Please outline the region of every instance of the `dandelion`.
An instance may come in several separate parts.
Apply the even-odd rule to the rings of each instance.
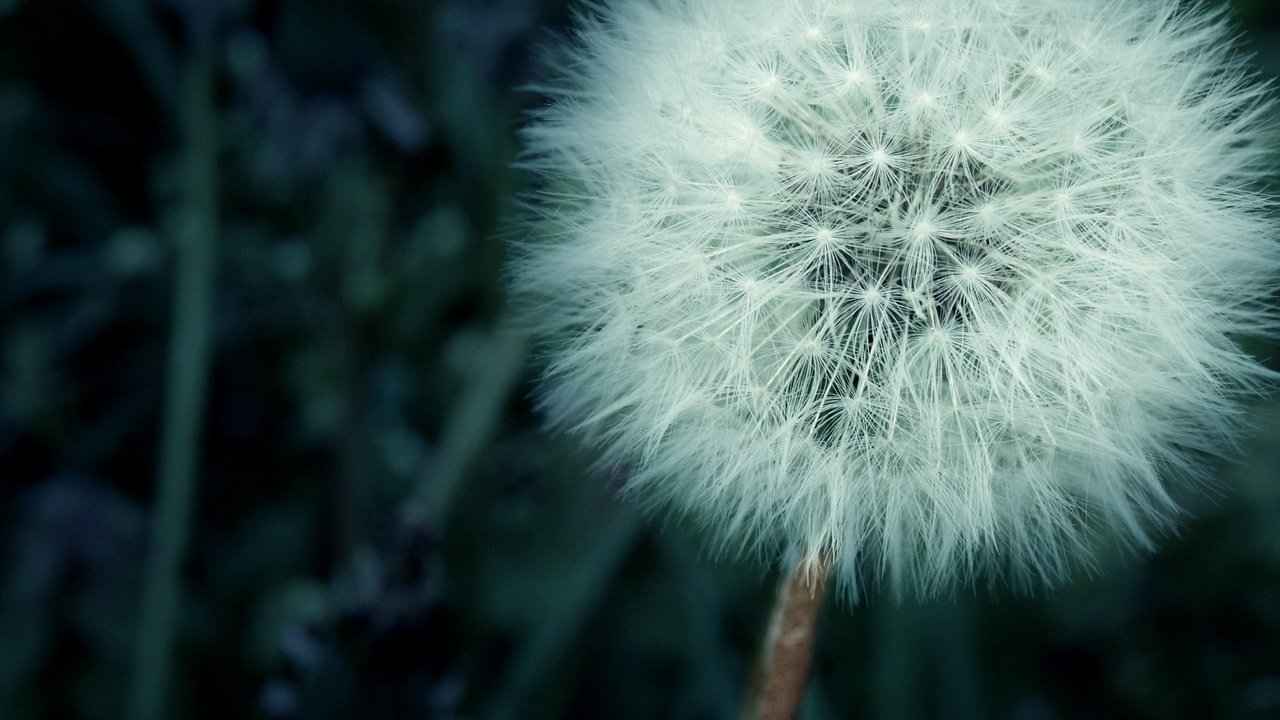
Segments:
[[[628,467],[628,493],[642,503],[698,517],[719,548],[775,559],[820,558],[850,598],[878,580],[925,595],[985,577],[1031,586],[1059,581],[1089,559],[1101,533],[1143,549],[1179,515],[1174,495],[1204,478],[1205,459],[1229,449],[1241,423],[1239,401],[1268,376],[1231,338],[1275,329],[1266,302],[1280,265],[1267,198],[1257,190],[1271,160],[1261,141],[1269,100],[1231,52],[1221,16],[1166,0],[639,0],[592,8],[553,62],[550,101],[524,130],[525,163],[540,179],[529,236],[513,266],[516,284],[547,355],[540,400],[550,420],[600,446],[606,463]]]

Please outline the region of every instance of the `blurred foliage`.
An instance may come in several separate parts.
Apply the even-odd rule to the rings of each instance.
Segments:
[[[173,239],[180,229],[178,86],[193,21],[214,23],[220,226],[213,347],[193,542],[186,563],[170,707],[185,718],[733,718],[774,580],[750,562],[703,557],[694,529],[639,521],[570,441],[542,434],[530,408],[524,344],[502,324],[504,236],[520,180],[510,169],[520,111],[540,101],[521,90],[542,27],[565,28],[569,13],[561,0],[0,0],[0,666],[0,718],[120,718],[127,703],[140,583],[154,490],[173,290]],[[863,607],[828,609],[805,717],[1219,718],[1280,717],[1280,402],[1256,407],[1258,433],[1224,471],[1215,497],[1190,501],[1194,518],[1152,558],[1107,557],[1092,577],[1032,599],[983,589],[927,606],[872,596]],[[1280,75],[1280,10],[1267,0],[1240,0],[1233,9],[1264,75]]]

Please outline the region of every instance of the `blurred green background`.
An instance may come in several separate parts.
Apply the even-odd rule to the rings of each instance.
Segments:
[[[75,718],[734,718],[776,577],[752,562],[705,557],[695,530],[676,520],[645,521],[614,500],[618,483],[589,472],[590,453],[542,432],[530,408],[526,346],[503,328],[504,239],[520,179],[510,168],[521,111],[542,101],[526,91],[534,48],[570,20],[562,0],[0,0],[0,719]],[[1280,718],[1280,400],[1250,407],[1256,426],[1207,498],[1188,498],[1192,518],[1152,556],[1104,555],[1092,577],[1034,597],[975,589],[929,604],[872,596],[861,607],[828,606],[804,718]],[[1264,78],[1280,77],[1280,9],[1267,0],[1238,0],[1230,10]],[[1277,347],[1253,341],[1249,348],[1278,370]]]

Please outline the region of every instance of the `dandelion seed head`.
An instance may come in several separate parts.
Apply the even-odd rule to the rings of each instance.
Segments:
[[[1141,548],[1177,517],[1176,492],[1204,478],[1205,458],[1228,450],[1239,429],[1239,401],[1268,377],[1232,338],[1276,330],[1266,302],[1280,266],[1269,200],[1258,191],[1270,163],[1262,131],[1271,100],[1230,53],[1221,17],[1165,0],[638,0],[594,6],[550,63],[549,101],[523,130],[524,164],[539,180],[512,272],[527,320],[543,344],[546,366],[538,397],[549,420],[599,446],[606,465],[627,467],[627,493],[649,507],[673,509],[698,517],[719,549],[774,558],[822,553],[850,596],[880,578],[927,595],[983,576],[1031,586],[1059,581],[1090,558],[1100,534]]]

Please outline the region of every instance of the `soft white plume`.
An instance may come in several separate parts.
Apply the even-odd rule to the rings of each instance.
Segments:
[[[1088,557],[1102,528],[1142,547],[1177,514],[1170,490],[1191,483],[1239,431],[1241,394],[1255,390],[1267,374],[1231,338],[1275,329],[1266,303],[1280,267],[1270,201],[1257,189],[1272,160],[1262,144],[1268,95],[1231,56],[1221,17],[1168,0],[635,0],[591,8],[555,59],[545,91],[553,98],[524,129],[525,163],[540,179],[512,275],[548,361],[540,398],[549,419],[601,446],[608,464],[626,466],[634,498],[698,516],[722,549],[778,556],[823,552],[848,592],[879,576],[926,593],[981,575],[1051,582]]]

